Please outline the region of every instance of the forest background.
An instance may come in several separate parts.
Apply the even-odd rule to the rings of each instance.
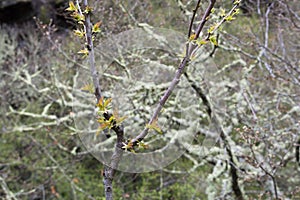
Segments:
[[[239,13],[234,20],[225,23],[216,36],[216,42],[206,44],[202,54],[187,70],[182,79],[188,85],[180,85],[167,105],[162,116],[167,122],[161,127],[164,132],[172,131],[193,133],[193,140],[178,159],[167,166],[155,171],[144,173],[117,172],[114,181],[114,197],[118,199],[300,199],[299,153],[300,137],[300,63],[299,59],[300,43],[300,6],[298,0],[243,0],[239,8]],[[4,199],[104,199],[103,173],[104,167],[102,163],[87,151],[82,143],[82,132],[75,126],[74,117],[80,106],[74,108],[74,84],[77,83],[78,74],[87,64],[84,58],[78,53],[82,48],[82,43],[74,33],[77,25],[67,11],[68,1],[57,1],[1,0],[0,5],[0,68],[0,99],[1,132],[0,139],[0,197]],[[154,74],[152,83],[148,78],[134,82],[126,79],[130,86],[124,95],[129,99],[130,109],[120,109],[120,113],[128,116],[124,123],[132,125],[128,132],[141,128],[147,123],[153,105],[159,100],[170,79],[165,77],[171,74],[179,64],[185,41],[174,41],[175,52],[138,50],[115,57],[109,69],[104,73],[102,83],[107,96],[113,96],[116,86],[122,85],[124,77],[132,73],[135,66],[152,66],[143,70],[151,75]],[[187,35],[189,24],[196,2],[188,0],[150,0],[106,1],[90,0],[93,10],[92,21],[97,22],[101,21],[101,32],[95,39],[95,49],[100,51],[103,42],[116,38],[120,39],[124,32],[139,29],[163,28]],[[216,3],[211,23],[220,16],[223,10],[227,11],[232,8],[233,1],[223,0]],[[213,113],[221,120],[220,126],[210,121],[206,105],[200,94],[205,94],[209,99]],[[149,139],[150,148],[157,148],[165,145],[164,135]],[[199,12],[204,11],[209,2],[204,0]],[[220,127],[226,133],[226,138],[219,138]],[[177,114],[185,109],[190,115]],[[86,94],[82,89],[88,82],[79,86],[79,90]],[[100,133],[100,140],[106,140],[104,133]],[[159,73],[163,68],[165,73]]]

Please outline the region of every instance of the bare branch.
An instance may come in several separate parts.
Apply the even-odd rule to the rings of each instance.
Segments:
[[[163,96],[160,100],[148,124],[152,124],[158,117],[158,116],[166,102],[170,96],[177,84],[179,83],[181,75],[183,74],[184,70],[188,64],[190,60],[191,55],[193,54],[194,50],[197,46],[198,45],[193,45],[190,49],[189,47],[189,43],[187,43],[186,50],[186,54],[179,66],[171,83],[167,90],[165,92]],[[215,0],[211,0],[209,5],[205,13],[202,18],[202,20],[197,29],[196,36],[194,39],[197,39],[204,26],[204,25],[208,18],[215,3]],[[144,127],[146,128],[135,138],[131,141],[134,144],[142,140],[147,136],[149,129],[148,127]],[[187,34],[190,34],[191,26],[192,26],[192,22],[191,21],[189,28],[189,33]],[[198,9],[200,1],[199,0],[195,9],[196,10]],[[192,20],[194,20],[194,17],[192,17]]]
[[[104,175],[104,179],[105,195],[107,200],[112,200],[113,198],[113,189],[112,185],[114,174],[122,157],[123,154],[122,143],[124,139],[123,137],[124,135],[124,130],[122,126],[114,125],[112,129],[114,130],[117,136],[117,141],[116,143],[114,152],[111,159],[110,166],[106,166],[105,168]],[[95,59],[93,43],[92,32],[92,26],[90,16],[90,12],[85,12],[85,19],[84,23],[86,39],[87,43],[87,48],[89,52],[88,56],[89,58],[90,69],[95,91],[95,95],[97,100],[97,102],[102,101],[102,95],[100,87],[99,78],[98,72],[95,66]],[[106,111],[103,115],[107,120],[113,115],[111,114],[107,112]],[[87,0],[83,0],[83,5],[84,9],[87,9],[89,5]],[[79,9],[82,14],[82,11],[80,10],[79,1],[77,0],[77,4]]]
[[[101,99],[102,95],[99,81],[99,77],[98,72],[95,65],[95,59],[93,43],[92,34],[92,25],[90,19],[90,12],[89,12],[85,14],[85,19],[84,23],[86,39],[87,43],[87,48],[89,52],[89,60],[91,75],[92,77],[95,90],[95,95],[97,99],[97,102]],[[88,6],[88,1],[86,0],[84,0],[83,3],[84,8],[87,8]],[[78,7],[81,13],[80,7],[79,5]],[[77,1],[78,6],[79,4],[78,0]]]

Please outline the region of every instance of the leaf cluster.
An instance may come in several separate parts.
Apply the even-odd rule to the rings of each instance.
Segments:
[[[119,116],[117,111],[116,110],[112,113],[114,114],[108,115],[111,109],[110,103],[112,102],[112,98],[105,99],[102,97],[96,105],[96,106],[99,110],[97,118],[97,122],[101,125],[100,126],[97,133],[98,134],[102,131],[106,129],[112,130],[111,129],[116,126],[120,126],[122,123],[126,118],[126,116],[120,117]]]
[[[66,11],[71,12],[70,16],[78,23],[81,28],[74,30],[74,33],[78,38],[83,39],[85,40],[86,34],[86,29],[84,25],[86,15],[89,15],[93,10],[93,8],[89,6],[86,6],[82,12],[81,9],[79,5],[75,5],[73,1],[70,1],[69,3],[69,7],[65,9]],[[101,33],[101,31],[100,27],[102,22],[100,20],[99,22],[95,23],[92,28],[93,39],[94,41],[95,35],[96,34]],[[84,48],[79,51],[77,53],[82,55],[82,58],[86,58],[88,56],[89,52],[87,48]]]

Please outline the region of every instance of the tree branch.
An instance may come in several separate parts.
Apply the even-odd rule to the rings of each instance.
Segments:
[[[110,166],[106,166],[104,172],[104,179],[105,195],[107,200],[112,200],[113,198],[113,189],[112,185],[114,174],[122,157],[123,154],[122,143],[124,139],[124,128],[121,126],[114,125],[112,129],[114,130],[117,136],[117,141],[116,143],[114,152],[111,158]],[[102,95],[100,87],[98,72],[95,66],[95,59],[93,43],[92,32],[92,26],[90,16],[90,12],[85,12],[85,19],[84,23],[85,33],[87,45],[90,69],[91,74],[95,91],[95,95],[97,100],[97,102],[102,101]],[[106,112],[102,115],[106,118],[105,119],[109,120],[112,115],[112,114]],[[88,1],[84,0],[83,5],[84,9],[88,8]],[[77,0],[77,4],[81,14],[82,14],[79,4],[78,0]]]
[[[193,89],[200,98],[202,101],[205,107],[207,113],[210,119],[216,126],[221,138],[223,142],[227,153],[229,157],[230,172],[232,181],[232,189],[235,195],[237,200],[242,200],[244,199],[238,182],[238,178],[237,169],[234,160],[234,155],[232,152],[231,147],[227,138],[227,136],[222,127],[222,126],[217,117],[214,113],[211,104],[208,99],[209,99],[205,93],[204,95],[203,89],[202,91],[201,87],[197,86],[195,82],[190,79],[188,74],[186,73],[184,74]]]
[[[193,54],[194,50],[197,46],[198,45],[192,45],[190,49],[189,47],[189,43],[187,43],[186,50],[186,54],[179,66],[171,83],[167,90],[165,92],[163,96],[160,100],[148,124],[152,124],[155,120],[157,120],[158,116],[166,102],[170,96],[174,89],[176,85],[178,85],[181,76],[184,72],[184,71],[190,60],[191,55]],[[203,14],[202,20],[197,29],[196,36],[194,39],[198,39],[197,38],[202,30],[208,18],[215,3],[215,0],[211,0],[209,5],[204,15]],[[149,129],[148,127],[145,127],[143,131],[135,138],[130,141],[134,144],[135,144],[140,141],[141,141],[147,136]],[[198,10],[200,2],[199,0],[198,2],[195,9],[193,10]],[[188,35],[190,35],[191,25],[192,27],[192,21],[191,22],[189,26],[189,30]],[[195,20],[193,16],[191,20],[193,20]],[[198,36],[197,34],[198,31]]]
[[[97,102],[101,99],[102,95],[100,87],[98,72],[96,69],[95,64],[95,60],[93,43],[92,36],[92,25],[90,19],[90,14],[89,12],[85,14],[85,19],[84,23],[85,29],[85,33],[87,45],[87,48],[89,52],[89,62],[91,74],[92,77],[95,90],[95,95],[97,99]],[[83,3],[84,8],[88,8],[88,4],[87,0],[84,0]],[[79,9],[81,8],[78,5]],[[77,4],[78,4],[78,0],[77,0]]]

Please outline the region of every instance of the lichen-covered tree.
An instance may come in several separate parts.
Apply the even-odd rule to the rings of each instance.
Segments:
[[[144,152],[160,149],[172,139],[171,134],[182,135],[192,133],[189,140],[180,139],[177,147],[181,148],[182,156],[169,165],[149,173],[132,173],[117,171],[114,175],[114,197],[126,199],[229,199],[299,199],[299,62],[298,58],[299,4],[297,0],[287,1],[282,0],[268,1],[244,0],[241,4],[239,15],[232,22],[226,22],[212,39],[217,45],[207,42],[189,64],[158,118],[158,124],[164,135],[155,136],[151,131],[143,141],[150,146]],[[55,19],[49,25],[35,20],[25,24],[1,25],[0,52],[1,123],[0,197],[6,199],[98,199],[104,196],[102,164],[83,148],[78,136],[84,136],[84,132],[74,126],[74,116],[78,115],[77,111],[89,109],[93,112],[96,102],[94,96],[82,88],[92,82],[88,65],[81,57],[75,54],[85,46],[79,46],[80,40],[74,36],[73,31],[57,26]],[[105,68],[100,75],[100,84],[104,98],[113,97],[111,104],[116,108],[120,117],[128,117],[123,121],[126,144],[144,128],[153,113],[156,105],[167,89],[181,61],[185,44],[188,40],[187,32],[196,1],[130,1],[91,1],[93,9],[92,20],[94,24],[102,20],[101,31],[94,40],[96,64],[97,69]],[[125,52],[112,43],[114,39],[124,46],[126,33],[132,33],[133,26],[150,37],[155,27],[163,27],[181,32],[175,38],[168,47],[163,43],[160,49],[138,49]],[[229,11],[232,6],[232,0],[215,2],[215,9],[203,30],[204,37],[208,28],[220,19],[221,10]],[[113,131],[98,134],[96,138],[106,142],[108,151],[113,152],[116,136]],[[91,135],[95,136],[99,124],[91,112],[79,112],[81,116],[91,120]],[[195,31],[210,1],[201,1],[193,27]],[[57,16],[65,16],[70,24],[75,27],[74,23],[65,11],[67,4]],[[74,96],[88,99],[86,104],[74,104]],[[106,44],[117,52],[105,51]],[[141,149],[135,148],[136,154],[143,154]],[[79,78],[87,73],[86,82]],[[169,35],[161,30],[153,33]],[[107,59],[105,52],[115,57]],[[133,153],[122,150],[124,156]],[[151,45],[160,41],[153,39]],[[105,134],[112,136],[108,140]]]

